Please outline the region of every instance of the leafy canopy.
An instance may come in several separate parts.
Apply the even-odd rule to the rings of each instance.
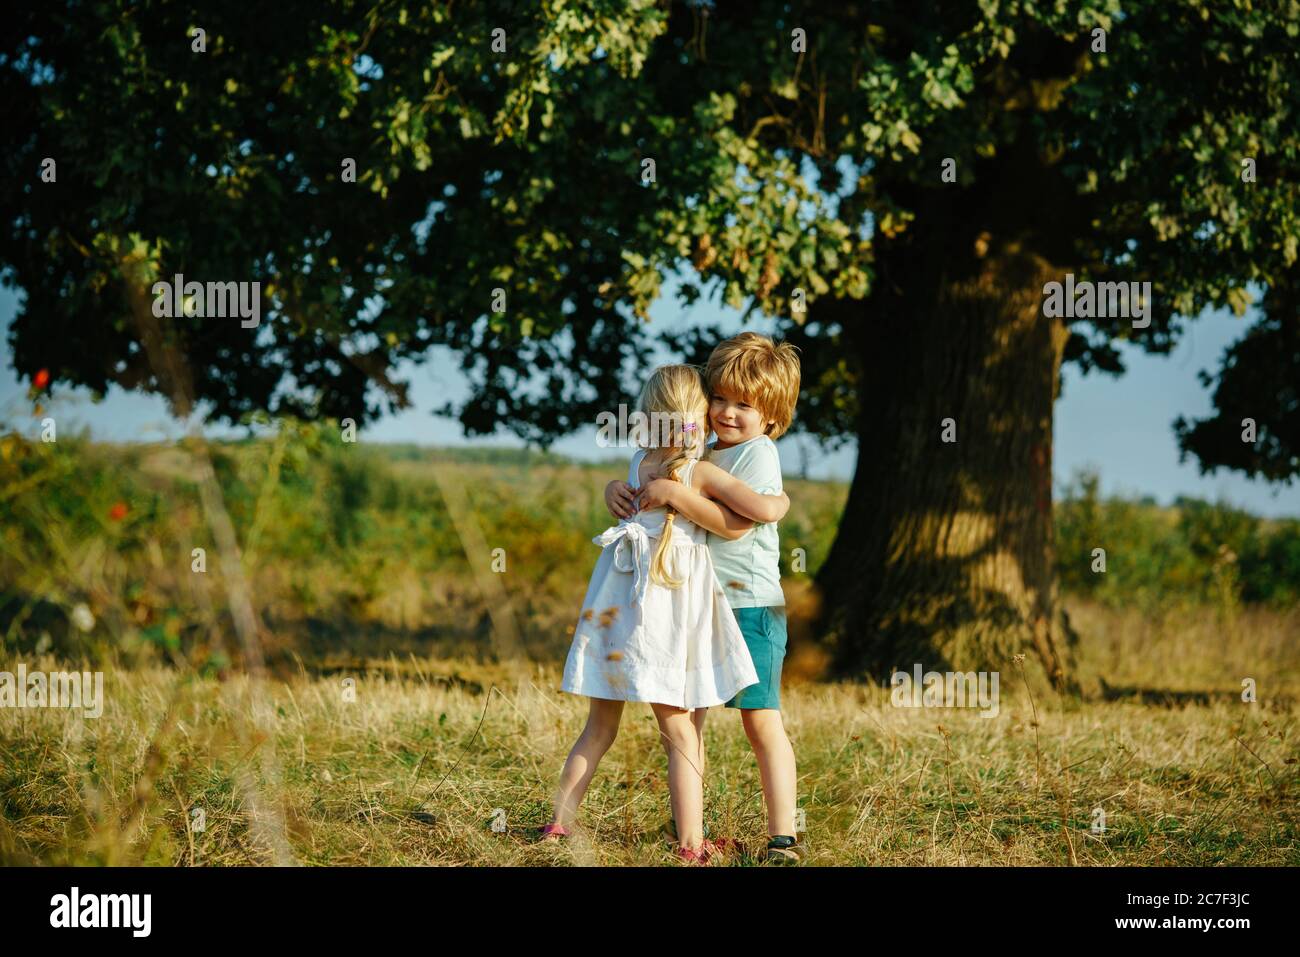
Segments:
[[[849,323],[869,324],[881,250],[901,237],[970,236],[991,225],[1081,278],[1152,282],[1155,314],[1148,330],[1111,320],[1073,320],[1067,359],[1118,373],[1117,337],[1163,352],[1205,307],[1247,308],[1252,288],[1265,290],[1260,321],[1214,379],[1217,415],[1179,426],[1180,442],[1202,461],[1285,478],[1300,469],[1300,335],[1297,331],[1300,2],[1285,0],[1232,6],[1191,0],[1017,2],[661,4],[624,0],[365,5],[343,0],[288,0],[250,12],[216,3],[117,5],[66,1],[10,14],[0,46],[0,81],[9,140],[0,199],[11,228],[0,249],[7,280],[27,294],[9,335],[16,367],[92,387],[163,388],[130,314],[128,287],[181,273],[188,279],[262,282],[264,321],[254,330],[230,320],[179,316],[166,332],[188,361],[195,395],[228,420],[259,410],[363,419],[406,400],[392,366],[445,344],[461,354],[473,394],[452,411],[471,434],[503,427],[542,443],[591,421],[643,369],[644,319],[666,276],[687,267],[697,276],[680,287],[685,303],[707,294],[776,317],[804,349],[805,387],[799,426],[827,437],[856,431],[855,381],[866,371],[843,337]],[[1261,442],[1248,447],[1237,436],[1241,413],[1261,421]],[[57,160],[57,183],[39,181],[42,158]],[[356,160],[357,183],[341,181],[344,158]],[[941,182],[944,160],[955,160],[957,183]],[[194,27],[206,31],[206,53],[192,50]],[[1255,161],[1256,181],[1242,182],[1243,159]],[[505,312],[493,312],[494,289],[504,290]]]

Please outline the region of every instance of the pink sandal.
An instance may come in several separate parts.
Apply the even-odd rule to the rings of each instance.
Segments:
[[[549,823],[541,828],[539,840],[542,842],[555,841],[568,836],[568,831],[561,825],[557,823]]]
[[[690,865],[708,865],[714,862],[714,858],[724,860],[731,843],[727,838],[717,842],[706,838],[702,840],[698,849],[685,848],[679,845],[676,851],[676,855],[681,862]]]
[[[702,844],[700,848],[696,849],[685,848],[680,846],[676,849],[675,854],[679,861],[685,864],[702,866],[708,864],[710,855],[708,849]]]

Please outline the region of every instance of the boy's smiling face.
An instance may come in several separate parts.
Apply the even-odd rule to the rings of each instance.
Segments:
[[[724,449],[747,441],[765,433],[767,426],[774,423],[764,419],[760,411],[724,389],[719,388],[710,395],[709,416],[710,424],[717,437],[715,448]]]

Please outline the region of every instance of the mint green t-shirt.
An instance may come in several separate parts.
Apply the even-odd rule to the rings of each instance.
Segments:
[[[776,523],[757,524],[742,537],[733,541],[712,533],[707,535],[707,542],[717,577],[733,608],[775,606],[783,606],[785,601],[780,581],[778,528]],[[780,494],[783,490],[779,456],[775,443],[765,434],[719,451],[710,444],[704,458],[749,485],[756,493]]]

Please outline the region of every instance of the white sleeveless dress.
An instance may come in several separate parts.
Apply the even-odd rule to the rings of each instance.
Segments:
[[[687,710],[724,704],[744,688],[759,682],[751,656],[715,572],[706,542],[706,531],[678,514],[674,518],[667,565],[670,574],[684,583],[674,590],[650,581],[650,562],[665,527],[665,508],[640,511],[592,540],[604,548],[593,572],[566,662],[561,688],[565,692],[602,699],[663,703]],[[638,468],[646,452],[640,449],[633,458],[627,482],[638,486]],[[681,470],[680,481],[689,485],[694,459]]]

